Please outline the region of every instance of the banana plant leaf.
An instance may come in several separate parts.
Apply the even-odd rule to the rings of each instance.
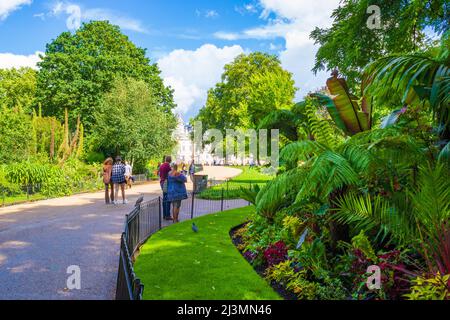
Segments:
[[[349,134],[349,132],[344,122],[341,117],[333,100],[329,96],[319,93],[315,93],[311,95],[318,99],[319,103],[325,107],[326,107],[331,117],[336,124],[338,128],[339,128],[348,134]]]
[[[354,101],[353,97],[349,92],[348,87],[344,79],[334,76],[327,80],[327,86],[330,92],[333,97],[333,101],[339,114],[339,116],[344,123],[347,129],[346,131],[351,135],[370,129],[370,121],[368,114],[360,110],[358,104]]]
[[[365,130],[370,130],[372,125],[372,98],[367,96],[366,96],[365,92],[367,87],[371,80],[367,77],[365,76],[363,79],[361,86],[362,95],[361,108],[362,112],[368,115],[368,129]]]

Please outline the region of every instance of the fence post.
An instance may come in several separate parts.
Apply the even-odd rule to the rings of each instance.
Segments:
[[[221,210],[223,213],[224,209],[224,188],[222,188],[221,195]]]
[[[191,209],[191,221],[194,217],[194,213],[195,197],[195,191],[193,191],[192,194]]]
[[[161,198],[159,195],[158,199],[159,207],[158,205],[159,211],[159,230],[163,229],[162,228],[162,217],[161,202]]]
[[[30,185],[27,185],[27,200],[29,200],[30,192]]]

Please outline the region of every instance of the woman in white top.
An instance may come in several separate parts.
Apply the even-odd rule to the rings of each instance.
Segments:
[[[131,189],[133,180],[132,179],[132,166],[128,163],[130,162],[126,161],[125,166],[125,177],[127,186]]]

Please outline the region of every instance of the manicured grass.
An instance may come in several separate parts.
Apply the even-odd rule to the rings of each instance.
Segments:
[[[38,193],[39,194],[34,194],[27,197],[27,195],[25,194],[13,196],[5,197],[4,199],[1,194],[0,196],[0,206],[5,206],[17,204],[24,203],[31,201],[45,200],[46,196],[43,195]]]
[[[261,187],[274,178],[274,176],[264,174],[260,172],[255,168],[251,168],[248,166],[241,166],[237,167],[232,167],[234,168],[241,169],[243,172],[238,176],[233,178],[227,182],[220,184],[208,189],[203,191],[198,197],[204,199],[209,199],[214,200],[221,199],[222,195],[222,188],[224,191],[224,199],[238,199],[240,195],[239,191],[241,187],[246,188],[257,184]]]
[[[270,300],[281,299],[266,281],[261,278],[241,255],[232,242],[229,233],[232,228],[245,222],[254,207],[231,210],[198,218],[192,221],[199,227],[199,233],[194,233],[191,228],[192,220],[165,228],[155,235],[141,248],[141,252],[135,264],[135,272],[145,285],[144,292],[144,300],[174,300],[178,299],[195,300]]]

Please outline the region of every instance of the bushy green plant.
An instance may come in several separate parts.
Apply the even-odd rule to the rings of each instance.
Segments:
[[[405,295],[405,298],[412,300],[450,300],[450,274],[442,276],[439,272],[435,277],[429,278],[424,276],[420,276],[412,280],[411,293]]]

